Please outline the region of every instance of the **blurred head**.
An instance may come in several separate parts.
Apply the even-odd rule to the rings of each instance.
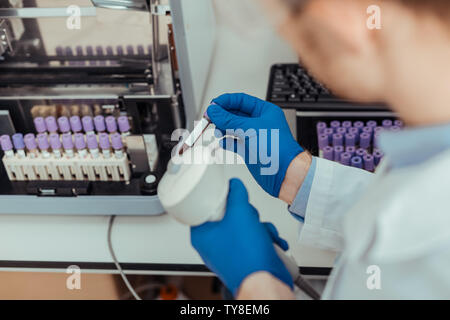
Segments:
[[[380,101],[388,103],[411,125],[436,123],[438,119],[450,121],[450,1],[444,0],[266,0],[271,15],[276,17],[280,33],[298,53],[302,61],[313,75],[339,95],[354,100],[363,102]],[[428,114],[430,103],[439,107],[433,100],[437,98],[448,99],[439,109]],[[373,29],[376,25],[376,17],[380,18],[380,29]]]

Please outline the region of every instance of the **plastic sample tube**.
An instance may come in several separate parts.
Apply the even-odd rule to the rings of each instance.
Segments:
[[[361,157],[357,156],[356,156],[351,159],[351,166],[353,167],[362,169],[363,167],[363,161]]]
[[[87,134],[85,135],[94,134],[94,125],[93,120],[91,116],[84,116],[82,119],[82,124],[84,131]]]
[[[123,137],[130,135],[130,131],[131,127],[130,126],[128,117],[124,116],[120,116],[117,120],[119,130]]]
[[[371,140],[371,135],[368,133],[365,132],[360,134],[360,143],[359,141],[360,148],[365,149],[367,150],[370,146]]]
[[[29,133],[24,136],[24,140],[26,148],[27,148],[29,157],[32,158],[36,158],[39,154],[38,150],[37,149],[37,144],[35,135],[33,133]]]
[[[99,151],[98,147],[97,136],[93,133],[91,133],[86,135],[87,145],[88,148],[90,153],[93,158],[98,158],[99,156]]]
[[[116,120],[113,116],[109,116],[105,119],[107,131],[111,134],[116,133],[117,131],[117,125]]]
[[[111,157],[110,148],[110,144],[109,135],[105,133],[101,133],[99,136],[99,145],[102,151],[103,157],[105,158],[109,158]]]
[[[72,158],[75,156],[74,151],[74,146],[72,136],[70,133],[66,133],[62,135],[62,143],[65,153],[65,154],[68,158]]]
[[[324,122],[318,122],[316,125],[317,135],[319,135],[323,134],[323,131],[327,128],[327,124]]]
[[[323,149],[323,158],[328,160],[333,161],[334,159],[334,149],[332,147],[328,146]]]
[[[389,119],[386,119],[382,121],[382,127],[386,129],[388,129],[392,127],[393,123],[393,121]]]
[[[390,131],[394,132],[398,132],[401,131],[401,127],[399,126],[394,125],[394,127],[393,125],[390,129]]]
[[[37,133],[43,133],[47,131],[47,130],[44,118],[42,117],[36,117],[35,119],[34,117],[34,122],[35,128]]]
[[[376,125],[378,125],[376,121],[372,120],[371,120],[366,123],[366,127],[369,127],[374,128],[378,126]]]
[[[374,157],[372,155],[368,154],[363,157],[363,159],[364,169],[368,171],[373,172],[375,168],[374,159]]]
[[[378,166],[380,162],[384,155],[380,150],[375,150],[373,154],[374,160],[375,167],[376,166]]]
[[[53,154],[55,158],[61,158],[62,156],[61,150],[62,146],[59,135],[55,133],[51,134],[49,135],[50,145],[52,149]]]
[[[373,130],[374,128],[372,127],[365,127],[362,129],[362,133],[366,133],[370,134],[371,138],[373,134]]]
[[[355,155],[356,151],[356,147],[352,146],[348,147],[346,147],[345,150],[345,152],[350,153],[352,157]]]
[[[357,128],[359,133],[361,133],[363,126],[364,128],[364,123],[361,121],[356,121],[353,125],[354,128]]]
[[[122,138],[120,134],[116,133],[111,135],[111,143],[112,147],[114,150],[115,157],[119,159],[123,157],[124,155],[123,151],[123,147]]]
[[[70,117],[70,122],[71,128],[73,133],[78,133],[82,131],[82,126],[81,121],[79,116],[74,116]]]
[[[354,134],[355,136],[355,142],[356,144],[359,143],[359,129],[357,128],[351,127],[353,128],[349,128],[348,131],[349,134]]]
[[[361,158],[367,154],[368,154],[367,150],[366,149],[358,148],[355,152],[355,156],[361,157]]]
[[[401,128],[405,125],[404,124],[402,120],[395,120],[394,122],[394,126],[397,126]]]
[[[351,128],[352,126],[352,122],[350,121],[343,121],[341,125],[341,127],[346,129],[347,130]]]
[[[323,133],[323,134],[328,135],[329,141],[331,144],[332,140],[332,136],[334,133],[333,129],[329,128],[326,128]]]
[[[347,133],[347,129],[342,127],[340,127],[336,129],[336,133],[343,135],[345,135]]]
[[[0,143],[1,147],[4,152],[6,157],[14,157],[13,145],[11,139],[9,135],[2,135],[0,138]]]
[[[319,151],[322,151],[325,147],[329,146],[329,136],[325,134],[323,134],[318,137],[318,141]]]
[[[335,133],[337,131],[335,130],[341,126],[341,122],[336,120],[334,122],[333,120],[330,124],[330,128],[332,128]]]
[[[341,154],[340,159],[340,163],[343,165],[349,166],[350,165],[351,157],[352,159],[352,154],[348,152],[345,152]]]
[[[58,122],[59,130],[62,133],[70,133],[71,127],[70,128],[70,123],[68,118],[64,116],[60,117],[59,117],[57,121]]]
[[[341,154],[344,153],[344,147],[342,146],[336,146],[332,149],[334,149],[334,156],[333,154],[334,161],[339,162],[341,157]]]
[[[49,116],[45,118],[45,122],[47,129],[48,132],[51,133],[57,133],[58,131],[58,127],[57,123],[56,118],[52,116]]]
[[[25,144],[23,134],[19,133],[17,133],[12,136],[13,145],[17,152],[17,154],[20,158],[24,158],[26,156],[25,151]]]
[[[345,146],[348,147],[355,147],[356,143],[356,138],[355,134],[350,133],[346,133],[348,134],[345,134]]]
[[[333,146],[343,146],[344,144],[344,138],[342,134],[335,133],[332,137],[332,142]]]
[[[82,158],[86,157],[87,155],[86,144],[85,139],[83,134],[79,133],[78,133],[74,135],[75,145],[76,150],[77,148],[78,155]]]
[[[94,123],[95,129],[98,133],[102,133],[105,132],[106,128],[105,124],[105,120],[104,116],[100,115],[99,115],[94,118]]]
[[[37,135],[37,138],[38,146],[41,152],[42,157],[45,158],[49,158],[50,156],[50,154],[48,150],[50,146],[49,143],[47,135],[43,133],[41,133]]]

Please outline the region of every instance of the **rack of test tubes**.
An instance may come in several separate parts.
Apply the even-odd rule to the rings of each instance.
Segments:
[[[126,149],[126,138],[130,133],[130,126],[128,117],[124,116],[117,117],[99,115],[94,118],[90,116],[81,117],[77,116],[68,117],[62,116],[57,119],[52,116],[34,118],[34,123],[37,134],[29,133],[25,135],[18,133],[11,136],[6,135],[0,136],[0,144],[5,156],[2,160],[8,176],[11,181],[55,180],[119,181],[129,181],[131,177],[131,171]]]
[[[328,123],[321,121],[316,124],[318,144],[319,148],[319,157],[346,165],[374,172],[383,157],[383,153],[377,148],[379,136],[383,130],[397,131],[401,130],[404,123],[400,120],[385,119],[380,121],[372,120],[366,122],[360,121],[341,121],[335,120]]]

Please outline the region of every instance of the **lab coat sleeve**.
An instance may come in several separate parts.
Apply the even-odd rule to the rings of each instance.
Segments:
[[[300,227],[299,239],[300,243],[305,245],[338,252],[342,250],[343,242],[341,223],[343,217],[362,193],[373,178],[373,174],[366,171],[342,165],[328,160],[317,158],[313,158],[312,164],[303,184],[289,210],[299,221],[304,220]]]

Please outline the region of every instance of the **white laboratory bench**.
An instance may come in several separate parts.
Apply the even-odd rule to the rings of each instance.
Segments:
[[[80,266],[83,272],[116,272],[108,250],[107,241],[108,216],[24,216],[2,215],[0,219],[0,270],[65,271],[67,267],[74,264]],[[116,218],[112,235],[113,245],[117,256],[127,273],[164,274],[206,274],[200,258],[191,246],[188,227],[181,225],[166,215],[161,216],[137,217],[124,216]],[[278,38],[271,29],[256,23],[256,28],[242,33],[237,28],[222,26],[219,30],[219,41],[206,96],[206,101],[224,92],[246,92],[261,98],[265,97],[270,67],[274,62],[296,62],[296,57]],[[276,225],[282,237],[288,240],[292,252],[301,267],[315,267],[305,269],[320,274],[332,265],[334,258],[333,253],[304,247],[297,244],[299,224],[288,212],[286,204],[267,195],[254,181],[244,165],[227,166],[227,173],[231,176],[240,177],[249,189],[251,203],[258,209],[263,220],[270,221]]]

